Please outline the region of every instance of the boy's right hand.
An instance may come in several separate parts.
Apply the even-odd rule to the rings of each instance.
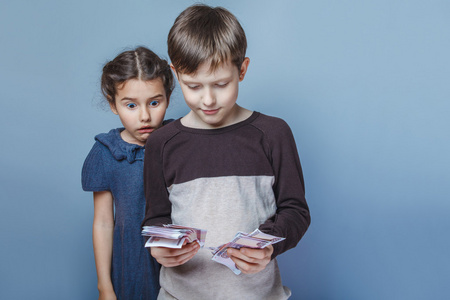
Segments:
[[[182,247],[183,248],[177,249],[162,247],[151,247],[151,255],[162,265],[166,267],[173,267],[181,265],[185,263],[191,259],[198,251],[200,249],[200,245],[196,242],[189,243],[185,242]]]

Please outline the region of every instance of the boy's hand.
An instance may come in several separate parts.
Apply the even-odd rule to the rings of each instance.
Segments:
[[[273,252],[273,247],[274,246],[270,245],[266,247],[261,249],[243,248],[239,249],[227,248],[227,255],[233,260],[237,267],[242,273],[249,274],[256,273],[262,271],[267,265],[271,260],[271,256]]]
[[[198,251],[200,249],[200,245],[196,242],[189,243],[185,242],[182,247],[183,248],[177,249],[162,247],[151,247],[151,255],[162,265],[166,267],[173,267],[181,265],[185,263],[191,259]]]

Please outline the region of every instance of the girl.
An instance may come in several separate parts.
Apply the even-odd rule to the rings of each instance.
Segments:
[[[134,50],[123,52],[104,66],[101,81],[101,89],[113,113],[118,115],[124,127],[113,129],[108,133],[102,133],[95,137],[96,142],[84,162],[82,173],[82,190],[94,192],[93,242],[98,281],[99,299],[156,299],[159,289],[159,266],[144,247],[144,240],[141,235],[141,222],[144,216],[145,204],[143,185],[143,172],[144,146],[149,135],[163,124],[165,114],[174,85],[173,75],[167,62],[148,49],[140,46]]]

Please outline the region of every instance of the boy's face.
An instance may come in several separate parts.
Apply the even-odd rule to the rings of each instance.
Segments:
[[[246,57],[240,69],[230,62],[220,65],[214,72],[211,72],[209,63],[200,65],[196,73],[188,75],[176,72],[173,66],[171,67],[175,72],[184,96],[185,100],[191,111],[184,119],[184,124],[190,127],[209,129],[224,127],[235,123],[239,109],[236,103],[238,95],[239,82],[243,80],[249,64],[249,59]]]

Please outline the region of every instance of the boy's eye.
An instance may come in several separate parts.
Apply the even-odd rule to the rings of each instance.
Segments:
[[[150,106],[154,107],[158,106],[159,103],[160,102],[155,100],[150,102]]]
[[[126,105],[128,108],[135,108],[137,105],[134,103],[130,103]]]
[[[220,83],[216,84],[216,86],[221,87],[226,87],[228,84],[228,82],[224,83]]]

